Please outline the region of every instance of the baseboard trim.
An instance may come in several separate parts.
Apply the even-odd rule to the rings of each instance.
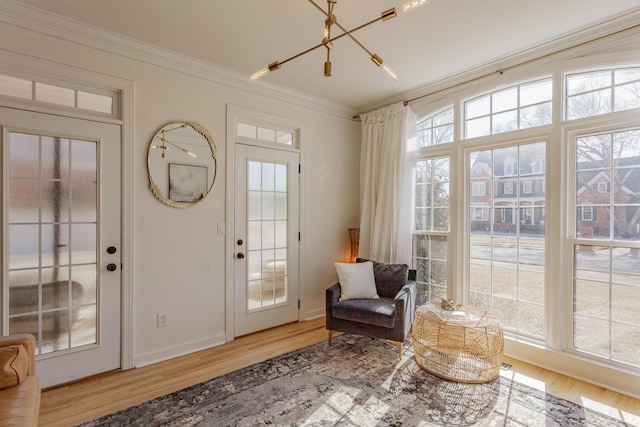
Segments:
[[[312,310],[309,310],[303,313],[300,319],[300,321],[307,321],[315,319],[320,317],[324,317],[325,315],[325,308],[323,307],[321,308],[316,309]]]
[[[225,334],[221,333],[198,340],[162,348],[152,352],[144,353],[135,356],[134,361],[134,367],[141,367],[168,360],[174,358],[221,345],[225,343]]]
[[[638,399],[640,398],[640,376],[633,372],[608,366],[575,354],[555,350],[510,339],[505,339],[505,347],[504,354],[509,357],[549,370],[579,380],[602,387],[606,389]]]

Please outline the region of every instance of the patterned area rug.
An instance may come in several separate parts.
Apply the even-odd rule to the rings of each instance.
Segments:
[[[411,343],[406,342],[403,360],[399,361],[394,347],[386,342],[353,335],[342,335],[334,338],[331,348],[323,342],[248,367],[84,424],[82,426],[165,426],[169,427],[204,426],[500,426],[626,426],[622,422],[572,403],[502,377],[489,383],[476,385],[454,383],[440,379],[420,369],[415,363]]]

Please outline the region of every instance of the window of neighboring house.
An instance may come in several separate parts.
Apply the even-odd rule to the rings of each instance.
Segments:
[[[542,172],[544,168],[544,164],[542,159],[536,159],[532,162],[531,167],[531,172],[534,173],[540,173]]]
[[[488,221],[489,219],[489,209],[485,206],[472,206],[471,209],[471,218],[476,221]]]
[[[574,186],[575,190],[574,208],[582,211],[582,216],[576,220],[574,236],[570,240],[573,253],[573,303],[572,346],[575,350],[618,362],[640,365],[640,318],[637,305],[640,295],[639,253],[640,243],[640,128],[637,129],[588,135],[576,138],[574,142],[575,164]],[[590,177],[602,174],[610,178],[610,190],[606,195],[598,194],[596,200],[590,201],[591,193],[584,188]],[[590,228],[581,225],[581,221],[590,221]],[[594,207],[599,215],[594,217]]]
[[[640,107],[640,68],[622,68],[611,70],[601,70],[567,75],[565,81],[566,97],[565,106],[565,119],[570,120],[593,116]]]
[[[423,147],[441,144],[448,143],[453,141],[453,107],[451,107],[441,112],[426,118],[417,124],[416,131],[416,141],[417,147]]]
[[[552,79],[550,78],[514,86],[497,91],[464,102],[464,138],[472,138],[522,129],[546,125],[552,123]]]
[[[487,184],[484,182],[473,182],[472,185],[472,196],[485,196],[487,193]]]
[[[529,195],[527,201],[520,200],[519,194],[512,195],[512,202],[518,211],[520,222],[506,221],[506,209],[502,209],[502,215],[491,223],[491,219],[487,217],[483,228],[479,226],[477,217],[471,212],[469,228],[469,251],[470,257],[469,284],[471,304],[497,314],[506,329],[536,339],[544,339],[545,333],[545,227],[539,215],[546,203],[546,196],[543,191],[533,201]],[[471,171],[491,169],[493,165],[503,164],[499,160],[505,156],[514,154],[518,162],[516,169],[522,172],[528,169],[521,165],[531,165],[531,155],[545,157],[546,142],[538,142],[496,149],[470,152],[469,157],[469,180],[475,179]],[[504,196],[498,199],[489,194],[488,209],[501,209],[500,204],[506,203]],[[478,212],[471,199],[470,206]],[[484,163],[483,167],[478,167],[477,163]],[[497,180],[494,172],[492,180]],[[544,170],[540,179],[544,179]],[[519,182],[522,175],[517,175]]]
[[[533,186],[533,182],[529,180],[527,180],[522,182],[522,189],[523,193],[527,194],[532,193]]]
[[[512,176],[516,174],[516,159],[511,157],[508,157],[504,162],[504,176]]]
[[[608,183],[604,182],[599,182],[598,185],[598,192],[601,193],[606,193],[609,191],[608,188]]]
[[[450,188],[450,174],[449,157],[434,157],[418,160],[416,164],[415,181],[415,204],[414,208],[415,222],[415,231],[413,241],[413,264],[417,271],[418,297],[418,302],[422,304],[433,301],[440,301],[440,298],[447,298],[447,287],[448,265],[447,253],[448,249],[448,236],[450,229],[449,210]]]
[[[513,194],[513,182],[505,182],[503,188],[503,193],[506,194],[510,195]]]

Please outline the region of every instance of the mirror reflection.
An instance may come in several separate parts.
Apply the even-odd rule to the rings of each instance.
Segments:
[[[197,122],[171,122],[165,125],[156,132],[149,145],[148,154],[148,167],[151,190],[158,199],[169,206],[180,208],[188,207],[204,199],[211,190],[215,179],[217,168],[215,145],[208,131]]]

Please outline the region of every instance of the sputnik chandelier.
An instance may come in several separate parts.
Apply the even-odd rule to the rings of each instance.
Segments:
[[[152,149],[159,149],[163,152],[161,154],[162,158],[165,158],[165,151],[169,150],[169,145],[175,148],[192,157],[197,157],[197,155],[173,142],[169,141],[166,137],[165,132],[168,132],[183,128],[188,125],[182,125],[168,129],[162,129],[160,133],[154,137],[161,141],[161,145],[155,144],[150,145]]]
[[[326,47],[326,60],[324,64],[324,75],[328,77],[332,75],[331,51],[333,47],[333,42],[346,36],[350,38],[361,48],[368,54],[373,63],[387,72],[387,74],[395,80],[399,79],[397,75],[377,54],[373,53],[354,37],[353,33],[374,23],[388,20],[397,16],[398,14],[395,7],[383,11],[379,17],[354,28],[349,31],[339,23],[333,11],[338,0],[327,0],[327,10],[322,9],[314,0],[308,0],[315,8],[325,15],[324,28],[324,37],[320,43],[293,56],[282,61],[276,61],[272,63],[250,76],[250,80],[256,80],[262,77],[266,74],[278,70],[284,64],[310,52],[322,47]],[[402,13],[414,8],[430,2],[432,0],[413,0],[402,6]],[[335,36],[332,35],[332,28],[335,24],[343,33]]]

